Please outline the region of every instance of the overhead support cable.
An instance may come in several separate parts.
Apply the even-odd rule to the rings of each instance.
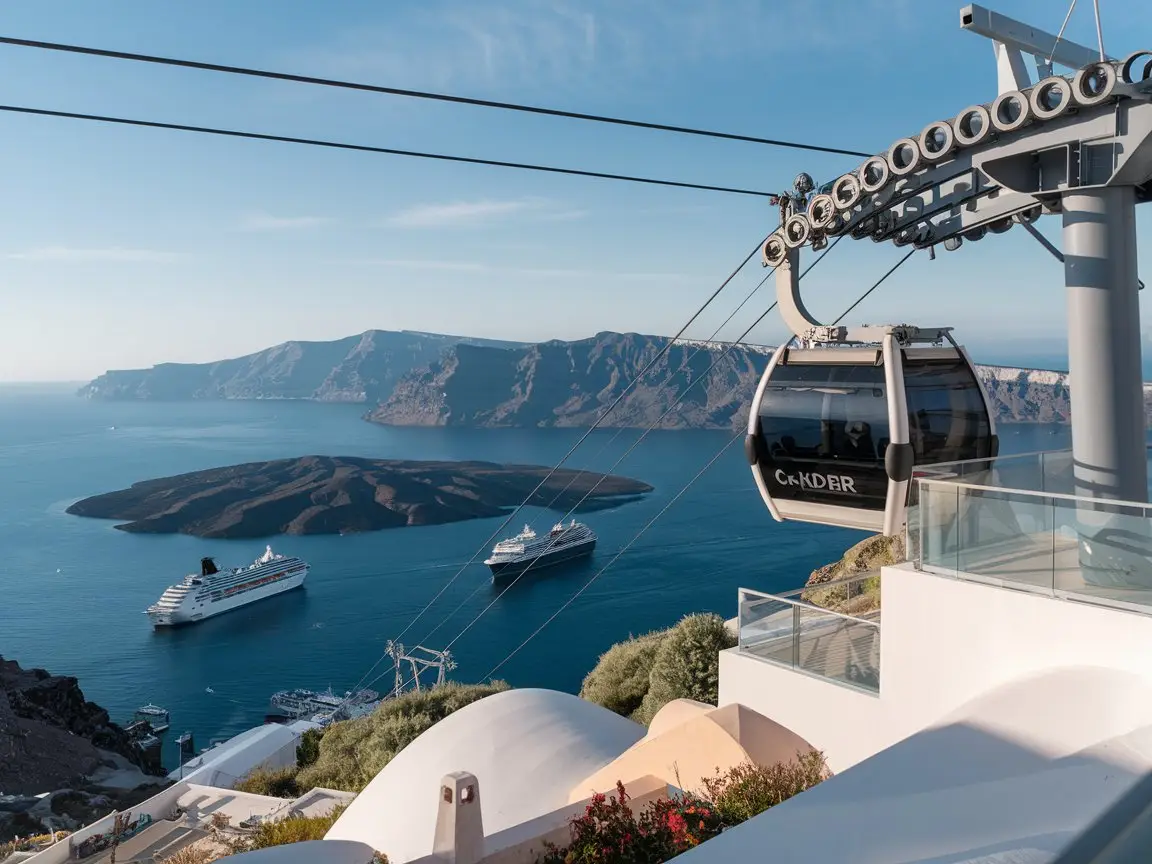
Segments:
[[[459,104],[653,130],[737,141],[816,152],[867,158],[875,154],[863,152],[783,140],[635,120],[557,109],[347,81],[152,55],[133,53],[68,44],[0,36],[0,44],[124,60],[320,86]]]
[[[622,548],[576,592],[533,632],[488,672],[480,681],[490,680],[505,664],[528,644],[580,596],[608,569],[719,459],[733,443],[745,434],[742,430],[723,445],[720,449],[654,517],[646,523],[628,543]],[[837,324],[841,321],[900,267],[916,250],[912,249],[883,275],[835,320]],[[773,303],[745,332],[741,339],[733,343],[732,348],[736,347],[740,342],[777,304]],[[479,614],[449,645],[454,644],[480,616]],[[809,271],[824,256],[822,255],[808,267]],[[824,253],[831,251],[831,245]]]
[[[431,608],[436,602],[479,557],[487,551],[491,544],[532,500],[548,481],[617,407],[637,383],[659,362],[675,343],[744,268],[760,250],[767,237],[764,237],[747,255],[679,330],[623,389],[548,473],[514,510],[503,521],[478,548],[468,561],[464,563],[416,615],[393,641],[399,642]],[[349,693],[354,694],[359,690],[389,654],[385,651],[359,680]],[[341,704],[341,708],[348,700],[349,696]]]
[[[603,474],[610,475],[680,404],[696,384],[706,380],[713,370],[737,348],[743,344],[746,337],[778,305],[774,301],[735,341],[728,343],[725,350],[698,376],[694,378],[656,420],[649,424],[642,433],[613,463]],[[449,648],[529,572],[541,558],[536,558],[499,592],[495,598],[449,643]],[[425,642],[458,613],[481,589],[485,583],[481,584],[431,631],[424,638]],[[561,517],[561,523],[575,513],[600,485],[602,480],[597,482]],[[806,275],[834,248],[842,237],[838,237],[804,270],[800,278]],[[743,308],[752,295],[775,272],[774,267],[741,302],[736,310]],[[558,537],[544,549],[541,556],[548,553],[558,541]],[[694,351],[689,360],[703,349],[698,348]],[[662,391],[667,385],[666,381],[656,392]],[[735,312],[721,326],[728,324]],[[620,550],[613,560],[625,551]]]
[[[399,149],[278,135],[126,118],[7,105],[0,105],[1,112],[89,121],[111,124],[197,133],[217,136],[296,144],[326,148],[428,159],[433,160],[518,169],[556,174],[623,181],[651,185],[730,193],[774,199],[778,193],[738,188],[667,180],[577,169]]]

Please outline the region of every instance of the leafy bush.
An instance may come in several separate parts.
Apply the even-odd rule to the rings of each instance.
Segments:
[[[360,792],[396,754],[434,724],[455,711],[475,701],[508,689],[508,684],[498,681],[485,685],[467,685],[451,682],[418,692],[410,692],[383,702],[375,712],[367,716],[330,725],[319,742],[319,755],[315,762],[300,770],[296,778],[298,788],[306,790],[318,786],[354,792]]]
[[[297,770],[293,765],[279,769],[268,769],[256,768],[240,781],[235,787],[238,791],[281,798],[294,799],[311,787],[301,787],[297,782]]]
[[[629,798],[622,783],[618,782],[615,795],[595,794],[583,815],[572,819],[569,825],[571,840],[564,848],[546,842],[544,852],[537,860],[537,864],[635,864],[665,861],[714,836],[722,830],[721,822],[713,809],[706,803],[689,794],[650,803],[638,816],[628,804]]]
[[[639,709],[649,688],[649,677],[659,648],[669,631],[656,631],[615,644],[600,657],[597,664],[584,680],[579,694],[581,698],[595,703],[624,716],[631,716]]]
[[[747,762],[733,767],[715,777],[703,779],[702,795],[713,804],[725,825],[738,824],[820,783],[829,776],[823,754],[816,751],[810,751],[787,763],[782,762],[769,766],[762,766]]]
[[[703,781],[704,789],[701,793],[683,793],[653,802],[637,815],[628,804],[629,799],[622,783],[618,782],[614,796],[595,794],[582,815],[569,821],[570,842],[562,847],[547,843],[536,864],[657,864],[668,860],[820,782],[828,776],[822,753],[800,754],[795,761],[768,766],[744,763]]]
[[[719,616],[714,614],[688,615],[670,630],[659,646],[649,677],[649,687],[633,719],[647,725],[663,705],[677,698],[686,698],[716,704],[718,697],[719,673],[719,651],[736,646],[736,639]]]
[[[319,757],[320,749],[320,742],[323,736],[324,730],[320,729],[309,729],[304,732],[296,749],[297,768],[303,768],[315,763]]]
[[[317,816],[290,816],[277,820],[261,823],[252,838],[247,840],[245,845],[247,849],[260,849],[292,843],[322,839],[346,808],[346,805],[337,805],[330,812]]]
[[[171,854],[160,859],[165,864],[211,864],[223,857],[222,853],[197,845],[185,847]]]

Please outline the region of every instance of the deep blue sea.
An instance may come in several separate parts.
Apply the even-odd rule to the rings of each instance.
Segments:
[[[208,554],[224,566],[251,563],[268,541],[126,534],[107,521],[68,516],[64,508],[81,497],[126,487],[135,481],[234,463],[315,454],[414,459],[468,459],[554,465],[582,433],[578,430],[483,430],[388,428],[364,422],[362,406],[282,402],[100,403],[75,398],[70,387],[0,386],[0,656],[78,678],[86,695],[123,722],[137,706],[153,701],[172,710],[174,731],[192,730],[199,746],[260,723],[273,691],[293,687],[348,689],[379,659],[387,639],[397,635],[446,583],[501,524],[493,519],[354,535],[271,538],[274,550],[303,557],[313,566],[305,587],[175,632],[153,630],[142,611]],[[626,636],[670,625],[687,612],[712,611],[734,617],[738,586],[774,591],[799,587],[814,568],[837,558],[862,533],[772,520],[757,494],[738,441],[642,538],[498,673],[514,685],[576,690],[600,653]],[[458,681],[478,680],[526,638],[581,587],[727,443],[729,433],[704,431],[653,432],[616,470],[656,487],[645,500],[585,516],[601,538],[591,561],[527,576],[511,588],[453,646]],[[497,597],[484,565],[468,567],[402,641],[442,648]],[[595,432],[567,464],[606,471],[641,432]],[[1001,430],[1005,453],[1067,447],[1065,427],[1017,426]],[[504,534],[514,533],[524,521],[546,529],[558,515],[539,510],[523,512]],[[382,663],[377,690],[390,686],[390,665]]]

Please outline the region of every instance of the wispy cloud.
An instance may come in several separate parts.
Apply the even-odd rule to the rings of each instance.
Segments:
[[[384,220],[384,224],[393,227],[415,228],[458,227],[463,225],[478,224],[533,208],[536,204],[527,200],[481,200],[479,201],[463,201],[440,204],[422,204],[401,211]]]
[[[185,253],[181,253],[147,249],[118,247],[84,248],[61,246],[46,246],[23,251],[6,253],[3,257],[10,259],[43,262],[162,262],[176,260],[186,257]]]
[[[406,208],[384,219],[380,224],[387,227],[412,228],[429,228],[483,226],[521,214],[531,212],[534,219],[542,221],[571,221],[588,216],[588,210],[560,207],[554,202],[541,198],[517,198],[519,199],[458,201],[443,203],[425,203]]]
[[[461,262],[441,261],[433,259],[357,259],[348,263],[374,265],[406,269],[425,270],[462,271],[477,272],[489,269],[486,265],[475,262]]]
[[[243,231],[273,231],[296,230],[320,226],[332,222],[332,218],[315,216],[277,216],[262,212],[249,214],[242,218],[239,228]]]
[[[726,0],[722,3],[693,0],[633,0],[627,4],[605,0],[497,0],[468,4],[426,0],[389,19],[388,25],[357,26],[308,51],[285,60],[323,74],[366,79],[419,88],[542,92],[554,97],[557,89],[594,92],[608,85],[619,91],[624,80],[658,80],[687,64],[728,63],[761,53],[764,44],[782,33],[804,33],[805,43],[829,50],[859,43],[862,38],[885,48],[891,43],[883,37],[894,30],[903,33],[919,20],[909,0],[857,0],[851,16],[836,15],[841,0],[776,0]]]
[[[618,271],[602,271],[573,268],[541,268],[494,264],[476,261],[448,261],[436,259],[414,259],[368,258],[351,260],[346,263],[414,270],[470,272],[474,273],[513,274],[544,278],[563,278],[632,281],[681,281],[689,277],[679,273]]]

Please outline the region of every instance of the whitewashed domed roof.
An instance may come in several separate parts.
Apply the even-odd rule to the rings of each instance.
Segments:
[[[618,756],[643,736],[645,727],[570,694],[542,689],[514,689],[484,698],[448,716],[408,745],[377,775],[330,829],[326,838],[361,841],[386,854],[393,864],[400,864],[432,852],[439,787],[442,776],[455,771],[468,771],[477,777],[484,828],[486,836],[565,806],[572,786]]]

